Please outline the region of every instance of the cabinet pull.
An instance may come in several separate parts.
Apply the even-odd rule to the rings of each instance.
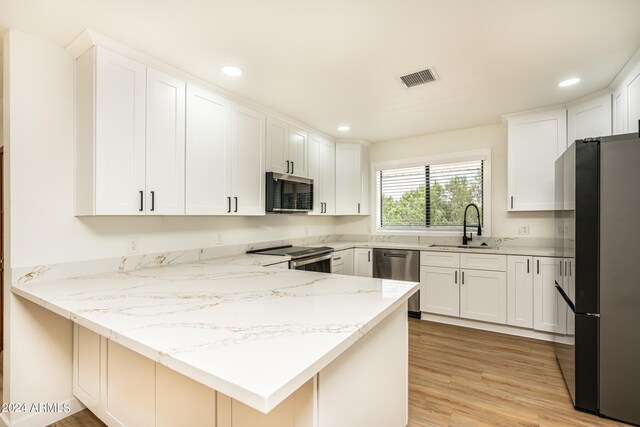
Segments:
[[[341,259],[341,257],[334,257],[333,260],[337,261]]]
[[[462,271],[461,276],[462,280],[461,282],[463,286],[464,284],[464,271]]]
[[[154,211],[155,209],[155,191],[151,191],[151,207],[150,211]]]
[[[572,274],[572,263],[573,262],[569,261],[569,275],[571,278]]]
[[[530,261],[531,260],[527,259],[527,274],[529,274],[530,270]]]
[[[357,212],[359,215],[360,211],[360,203],[358,203],[357,206]]]
[[[561,277],[563,275],[562,264],[562,260],[560,260],[559,263],[559,276]]]
[[[321,204],[321,213],[325,213],[325,207],[324,207],[325,205],[322,201]]]
[[[324,207],[324,212],[322,213],[326,213],[326,203],[323,203]]]
[[[231,211],[231,197],[227,197],[228,201],[228,208],[227,212],[230,213]]]
[[[569,275],[568,274],[567,262],[565,259],[564,272],[565,276]]]
[[[371,251],[368,251],[368,262],[371,262]]]
[[[235,207],[234,212],[238,212],[238,197],[234,197],[235,205]]]
[[[513,196],[510,197],[511,203],[511,209],[513,209]]]
[[[539,276],[540,272],[540,260],[536,260],[537,262],[537,273]]]
[[[286,173],[290,173],[290,161],[288,160],[286,161],[287,169]]]
[[[291,161],[291,172],[293,175],[294,171],[294,163],[295,162]]]
[[[143,191],[139,191],[140,203],[139,211],[142,212],[144,208],[143,201],[144,203],[144,193]]]
[[[459,271],[455,270],[454,279],[454,284],[457,284],[458,282],[458,272]]]

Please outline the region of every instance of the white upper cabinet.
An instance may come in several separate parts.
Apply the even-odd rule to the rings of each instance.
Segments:
[[[155,70],[147,68],[146,154],[146,180],[147,198],[145,206],[147,214],[168,215],[181,215],[185,213],[185,82],[181,80]]]
[[[612,105],[613,133],[616,134],[638,132],[638,122],[640,119],[640,59],[637,53],[617,79],[613,90]]]
[[[555,161],[566,148],[566,111],[563,107],[546,110],[510,115],[506,117],[508,122],[508,189],[507,204],[509,211],[532,211],[555,210]]]
[[[309,138],[309,150],[308,175],[314,182],[314,208],[311,214],[331,215],[335,215],[335,143],[328,141],[317,135],[311,134]]]
[[[290,166],[291,168],[289,173],[296,176],[306,177],[308,172],[307,161],[308,163],[308,133],[306,130],[293,126],[289,126],[288,160],[291,162]]]
[[[267,120],[266,161],[266,167],[267,171],[294,175],[296,176],[307,177],[308,169],[309,136],[307,131],[287,123],[281,120],[270,117]]]
[[[367,147],[357,143],[348,143],[338,142],[336,145],[335,163],[336,171],[335,193],[336,215],[369,215],[369,151]]]
[[[265,137],[266,115],[243,106],[234,104],[232,110],[232,160],[231,164],[232,174],[232,183],[230,197],[234,197],[234,213],[238,215],[265,215]]]
[[[145,213],[145,94],[146,66],[100,47],[93,47],[76,59],[76,210],[76,215],[137,215]]]
[[[592,137],[607,136],[612,134],[612,104],[611,93],[608,92],[585,100],[580,100],[567,105],[567,146],[571,145],[575,140]]]
[[[186,215],[219,215],[228,213],[232,210],[231,201],[231,164],[232,160],[231,147],[231,102],[211,92],[193,85],[187,86],[186,146]]]

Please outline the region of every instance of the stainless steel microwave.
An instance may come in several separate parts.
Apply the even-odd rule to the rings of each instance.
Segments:
[[[313,210],[313,180],[305,178],[271,172],[267,172],[266,177],[266,211],[273,213],[287,213],[308,212]]]

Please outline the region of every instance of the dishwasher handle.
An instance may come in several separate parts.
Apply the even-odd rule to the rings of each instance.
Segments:
[[[407,258],[407,254],[391,253],[385,252],[382,256],[396,258],[401,258],[405,259]]]

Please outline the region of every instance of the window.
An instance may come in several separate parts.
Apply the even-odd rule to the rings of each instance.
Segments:
[[[475,203],[480,210],[481,220],[484,227],[485,182],[487,161],[488,156],[477,156],[471,159],[466,155],[464,160],[449,159],[445,162],[424,162],[418,165],[414,163],[406,167],[398,167],[398,165],[375,167],[377,186],[377,222],[376,227],[378,231],[443,231],[462,232],[464,209],[470,203]],[[476,211],[471,209],[467,219],[467,226],[477,225]]]

